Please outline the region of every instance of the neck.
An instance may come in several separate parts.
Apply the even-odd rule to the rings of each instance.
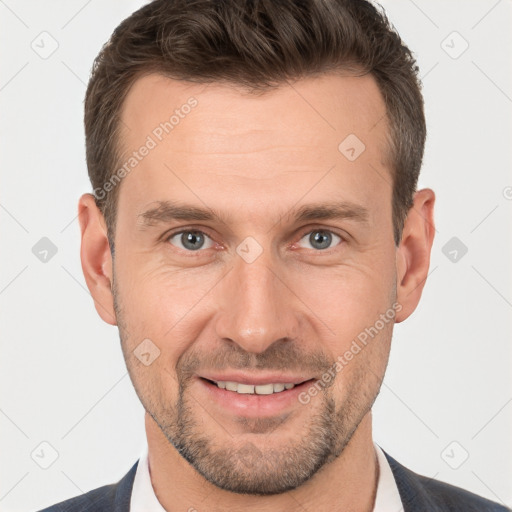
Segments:
[[[367,512],[373,511],[379,472],[378,463],[372,440],[371,410],[365,416],[340,456],[330,463],[325,465],[308,481],[298,488],[278,495],[266,496],[241,495],[220,489],[207,481],[182,457],[168,441],[152,418],[146,412],[145,425],[148,443],[148,456],[152,486],[159,501],[166,510],[187,510],[200,512],[243,511],[259,511],[290,512],[299,509],[331,512],[335,511],[352,510]]]

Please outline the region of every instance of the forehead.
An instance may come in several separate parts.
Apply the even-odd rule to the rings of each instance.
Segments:
[[[240,143],[249,143],[251,149],[258,149],[258,135],[265,135],[271,132],[277,133],[282,141],[301,143],[324,140],[326,146],[339,140],[344,134],[353,133],[368,140],[369,132],[378,127],[372,136],[378,137],[380,132],[386,128],[385,115],[386,109],[376,82],[372,75],[358,76],[328,74],[286,83],[276,88],[251,93],[239,86],[219,83],[198,84],[170,79],[158,74],[150,74],[136,80],[127,95],[121,113],[125,130],[123,140],[129,143],[138,135],[132,128],[149,134],[162,122],[168,121],[175,112],[182,121],[184,109],[189,131],[179,126],[180,122],[174,125],[172,134],[174,141],[187,144],[182,150],[195,148],[194,142],[201,142],[201,149],[207,141],[212,145],[221,141],[228,133],[231,139],[237,134]],[[201,129],[196,135],[208,135],[207,140],[190,137],[191,128]],[[187,102],[191,102],[191,98],[197,99],[197,107],[188,115]],[[248,140],[243,136],[252,133]]]
[[[387,162],[388,152],[385,106],[376,82],[370,75],[360,77],[329,75],[290,82],[259,94],[251,94],[239,87],[221,83],[201,84],[173,80],[156,73],[138,79],[131,88],[123,104],[120,143],[123,165],[144,146],[151,147],[136,163],[123,180],[119,201],[119,212],[123,203],[135,216],[151,202],[186,197],[198,203],[205,202],[219,209],[223,204],[255,212],[271,203],[295,203],[306,193],[319,199],[327,194],[332,201],[345,192],[361,203],[371,203],[374,187],[387,189],[384,198],[390,198],[390,175]]]

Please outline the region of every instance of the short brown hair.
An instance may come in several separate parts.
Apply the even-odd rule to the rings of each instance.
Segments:
[[[114,239],[118,186],[100,196],[96,192],[113,176],[120,161],[119,135],[120,117],[123,102],[132,84],[143,75],[156,72],[174,79],[199,83],[224,82],[247,87],[251,91],[261,91],[294,80],[331,71],[348,70],[372,74],[376,80],[386,105],[386,118],[389,128],[389,155],[393,176],[393,219],[395,244],[399,244],[405,219],[412,204],[423,155],[426,133],[422,94],[417,65],[410,51],[390,24],[383,10],[364,0],[154,0],[133,13],[118,26],[95,60],[85,99],[85,125],[87,165],[97,204],[105,218],[112,252]]]

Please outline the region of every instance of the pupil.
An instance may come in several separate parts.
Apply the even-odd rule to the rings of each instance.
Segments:
[[[322,231],[318,231],[311,234],[310,237],[311,242],[317,243],[318,243],[317,248],[322,249],[323,249],[327,248],[330,244],[331,239],[331,235]],[[312,243],[313,247],[315,245]]]
[[[194,244],[194,243],[201,242],[202,236],[201,234],[193,232],[187,232],[189,233],[184,233],[182,236],[182,242],[184,246],[192,250],[197,250],[203,244],[199,244],[199,246],[195,245]]]

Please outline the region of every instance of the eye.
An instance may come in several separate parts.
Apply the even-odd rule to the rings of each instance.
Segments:
[[[214,243],[204,232],[196,230],[182,230],[182,231],[169,235],[165,240],[181,249],[188,251],[197,251],[200,249],[207,249],[212,247]],[[210,244],[211,245],[204,246],[208,239]]]
[[[341,237],[331,231],[323,229],[316,229],[309,232],[304,235],[300,240],[306,240],[306,242],[310,244],[310,248],[318,250],[322,250],[329,249],[333,242],[333,238],[339,240],[338,245],[344,240]]]

